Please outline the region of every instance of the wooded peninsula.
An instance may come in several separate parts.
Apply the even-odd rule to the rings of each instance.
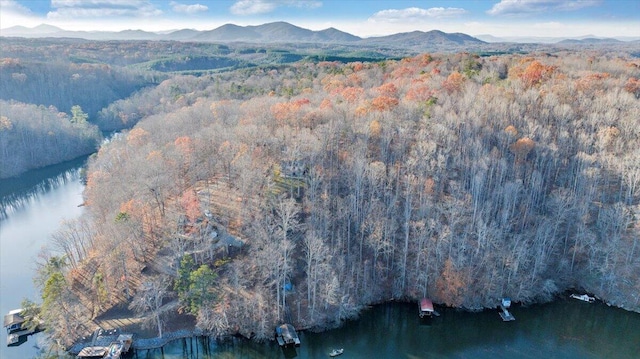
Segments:
[[[88,161],[85,195],[86,212],[80,219],[65,222],[52,240],[52,248],[39,264],[37,283],[41,289],[40,314],[53,341],[66,348],[95,329],[95,322],[116,309],[138,318],[160,338],[179,323],[211,336],[239,334],[259,340],[272,339],[275,326],[287,320],[299,328],[324,328],[338,325],[373,303],[430,297],[436,304],[474,310],[495,307],[504,295],[519,303],[547,302],[570,288],[586,291],[613,305],[640,312],[640,59],[629,54],[585,49],[506,54],[434,53],[371,61],[299,61],[204,73],[156,73],[128,69],[128,84],[118,89],[127,96],[90,109],[88,117],[78,107],[68,116],[56,109],[16,102],[1,103],[0,154],[5,159],[21,137],[6,137],[19,126],[20,110],[33,107],[43,123],[61,121],[81,139],[76,146],[97,146],[101,130],[120,129]],[[94,64],[73,64],[77,82],[91,73],[125,74],[125,70]],[[21,81],[19,60],[3,59],[0,68],[15,81]]]

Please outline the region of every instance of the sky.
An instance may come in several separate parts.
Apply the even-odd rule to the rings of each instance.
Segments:
[[[602,37],[640,37],[640,0],[408,0],[161,0],[0,0],[0,30],[17,25],[32,27],[45,23],[69,30],[95,31],[99,30],[116,31],[126,30],[165,31],[182,29],[210,30],[228,23],[245,26],[277,21],[285,21],[304,28],[320,30],[332,27],[363,37],[386,35],[400,32],[440,30],[446,32],[460,32],[472,35],[491,35],[501,37],[533,36],[542,37],[574,37],[590,35]]]

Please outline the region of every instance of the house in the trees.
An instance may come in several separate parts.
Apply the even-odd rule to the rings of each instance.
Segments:
[[[299,160],[288,160],[286,161],[282,161],[280,165],[281,169],[281,176],[283,177],[297,179],[303,178],[307,173],[307,165],[305,161]]]

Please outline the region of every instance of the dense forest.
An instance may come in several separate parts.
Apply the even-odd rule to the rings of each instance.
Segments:
[[[68,62],[50,62],[28,61],[21,59],[4,58],[0,63],[0,77],[4,80],[0,92],[0,98],[6,100],[12,100],[46,106],[54,106],[61,111],[69,113],[73,105],[79,105],[93,118],[97,112],[115,100],[127,97],[133,92],[146,84],[144,79],[121,68],[114,68],[104,64],[76,64]]]
[[[431,297],[439,304],[475,310],[495,306],[503,295],[522,303],[545,302],[569,288],[583,289],[614,305],[640,311],[640,79],[640,60],[625,55],[600,52],[561,51],[481,57],[470,53],[422,55],[380,62],[301,62],[284,66],[260,67],[207,76],[177,76],[111,105],[102,115],[136,118],[137,125],[106,143],[90,161],[85,196],[87,212],[81,219],[66,222],[54,237],[54,252],[41,263],[38,282],[43,292],[42,312],[52,337],[65,346],[91,331],[90,322],[112,307],[125,307],[144,317],[160,336],[173,316],[192,317],[199,328],[212,335],[239,333],[259,339],[271,338],[275,324],[287,319],[300,329],[336,325],[373,303]]]
[[[0,179],[15,176],[32,169],[67,161],[96,151],[102,138],[97,126],[90,124],[87,120],[87,114],[83,112],[80,106],[73,107],[69,114],[58,111],[54,106],[46,107],[12,101],[0,101]]]
[[[84,130],[72,131],[67,124],[50,116],[44,117],[41,107],[49,108],[52,113],[61,112],[72,118],[72,107],[79,106],[87,115],[87,121],[98,126],[102,133],[129,129],[140,119],[154,112],[169,112],[164,105],[159,109],[149,108],[163,97],[175,96],[191,89],[172,86],[156,86],[163,80],[183,74],[203,75],[243,68],[253,68],[261,66],[277,66],[301,60],[314,61],[329,58],[344,61],[377,61],[408,53],[395,49],[382,49],[350,48],[338,45],[317,44],[276,45],[191,43],[174,41],[90,41],[78,39],[36,38],[32,39],[0,37],[2,52],[0,60],[0,101],[0,116],[17,126],[0,126],[0,146],[3,150],[0,165],[0,178],[16,176],[28,170],[62,162],[76,157],[93,153],[96,145],[80,147],[77,143],[86,143]],[[223,82],[218,90],[245,96],[248,88],[232,80],[229,86]],[[20,126],[28,122],[27,118],[39,118],[45,125]],[[26,142],[28,138],[43,145],[32,147]],[[17,103],[29,104],[34,106],[18,106]],[[254,86],[251,91],[263,91]],[[18,118],[12,118],[18,110]]]

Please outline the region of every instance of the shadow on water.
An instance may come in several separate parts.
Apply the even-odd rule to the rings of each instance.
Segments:
[[[640,359],[640,314],[609,307],[601,303],[590,304],[568,300],[561,300],[549,304],[526,307],[512,306],[516,321],[503,323],[496,309],[473,313],[451,309],[442,309],[441,316],[427,321],[419,319],[415,304],[395,303],[376,306],[363,314],[359,319],[345,323],[344,327],[320,333],[305,331],[300,333],[302,343],[300,347],[283,350],[275,343],[258,343],[236,338],[230,341],[218,342],[213,340],[206,342],[196,339],[172,342],[162,350],[154,350],[137,353],[139,358],[151,359],[268,358],[328,358],[332,349],[344,348],[344,354],[337,358],[406,358],[410,359],[435,358],[545,358],[623,358]]]
[[[11,214],[24,208],[36,197],[53,189],[79,178],[81,169],[85,164],[88,157],[84,156],[74,160],[55,165],[50,166],[40,169],[30,171],[20,176],[6,179],[0,179],[0,220],[6,219]]]

